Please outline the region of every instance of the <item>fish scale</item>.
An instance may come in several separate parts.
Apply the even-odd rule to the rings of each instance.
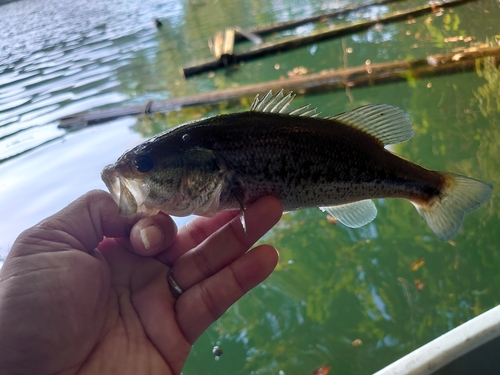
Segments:
[[[380,147],[364,149],[354,149],[352,133],[349,138],[342,137],[330,121],[318,119],[313,124],[308,117],[306,125],[298,124],[298,130],[287,125],[288,117],[281,115],[263,115],[255,112],[249,115],[243,114],[227,115],[228,126],[221,137],[210,128],[204,129],[197,127],[190,131],[191,139],[195,139],[199,146],[213,150],[233,173],[241,178],[248,190],[246,203],[250,203],[266,192],[279,197],[286,211],[306,207],[346,203],[365,198],[383,197],[394,192],[392,186],[403,188],[402,183],[404,176],[390,176],[389,169],[400,170],[395,166],[401,159]],[[228,202],[221,202],[223,208],[236,208],[234,199],[227,193]],[[369,163],[375,159],[380,160],[379,153],[386,153],[387,163]],[[231,144],[234,134],[239,134],[239,140]],[[258,129],[252,127],[254,123],[258,123]],[[268,127],[275,127],[274,131],[269,131]],[[384,179],[386,184],[376,183]],[[356,195],[347,193],[356,190]],[[277,123],[285,123],[277,127]],[[195,132],[201,133],[194,137]],[[372,156],[367,152],[371,150]]]
[[[402,158],[387,150],[384,146],[409,140],[414,134],[408,115],[398,108],[386,104],[370,105],[337,115],[320,118],[316,110],[306,106],[294,109],[290,105],[294,96],[281,91],[274,96],[271,91],[261,99],[257,96],[249,111],[215,116],[194,121],[166,131],[123,154],[116,163],[103,169],[102,177],[124,216],[140,212],[153,215],[160,210],[168,214],[183,216],[192,214],[211,216],[222,210],[240,209],[243,223],[245,207],[264,195],[272,195],[278,198],[286,211],[310,207],[320,207],[346,226],[359,227],[374,219],[377,211],[372,198],[400,198],[410,201],[437,236],[445,241],[457,233],[465,213],[477,207],[487,199],[493,187],[485,182],[449,173],[429,170]]]

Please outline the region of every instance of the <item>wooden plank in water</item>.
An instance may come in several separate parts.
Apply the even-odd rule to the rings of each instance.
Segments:
[[[349,5],[341,9],[312,16],[296,20],[271,24],[266,26],[251,28],[246,30],[254,34],[262,36],[268,35],[277,32],[291,29],[310,23],[317,22],[340,16],[349,13],[372,7],[401,1],[405,0],[380,0],[356,6]],[[236,35],[236,43],[243,39],[244,35]]]
[[[214,56],[218,61],[222,55],[223,46],[224,42],[224,31],[218,31],[214,36],[213,38],[209,40],[209,46]]]
[[[308,92],[317,91],[334,91],[348,87],[353,88],[383,83],[405,80],[408,73],[417,78],[467,71],[476,68],[476,58],[494,56],[497,66],[500,60],[500,46],[479,49],[475,48],[466,49],[457,53],[431,55],[426,58],[407,61],[398,61],[366,65],[339,70],[333,70],[281,80],[277,80],[210,92],[189,96],[148,103],[141,105],[134,105],[86,112],[62,118],[59,127],[70,129],[78,128],[103,122],[125,116],[174,110],[186,106],[213,104],[245,97],[251,97],[271,90],[276,91],[282,89]]]
[[[233,49],[235,37],[235,30],[231,28],[226,28],[224,37],[223,54],[232,55],[233,53]]]
[[[233,61],[233,52],[235,37],[235,28],[227,28],[223,31],[220,31],[215,34],[213,38],[209,40],[209,46],[216,60],[220,60],[223,65],[227,65]]]
[[[314,43],[323,40],[341,36],[370,28],[374,25],[379,23],[383,24],[401,20],[411,16],[416,16],[434,11],[438,7],[449,7],[473,0],[445,0],[401,11],[394,12],[389,15],[370,20],[360,21],[331,29],[325,29],[317,31],[305,36],[285,38],[278,41],[264,43],[249,50],[233,54],[234,62],[246,61],[275,52],[291,49]],[[225,66],[221,59],[211,59],[182,67],[185,78],[201,73],[221,68]]]

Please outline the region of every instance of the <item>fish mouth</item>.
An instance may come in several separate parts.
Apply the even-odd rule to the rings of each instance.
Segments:
[[[107,165],[101,173],[101,177],[114,200],[117,204],[119,208],[119,214],[122,216],[134,215],[137,211],[138,206],[135,198],[126,185],[124,178],[121,177],[114,167],[114,165]]]

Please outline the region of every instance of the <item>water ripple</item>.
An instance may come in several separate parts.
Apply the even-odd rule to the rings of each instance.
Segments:
[[[105,94],[93,95],[90,97],[81,97],[81,99],[73,101],[70,104],[63,106],[56,104],[49,107],[45,107],[54,99],[51,98],[41,105],[40,112],[34,115],[30,112],[22,117],[18,121],[0,128],[0,139],[13,136],[20,131],[34,127],[42,126],[51,122],[58,124],[57,120],[62,117],[103,105],[119,102],[125,98],[121,95],[116,93],[109,93]],[[9,151],[0,152],[0,160],[6,159],[31,149],[31,147],[27,147],[24,149],[18,147]],[[48,140],[44,136],[39,144],[32,142],[23,144],[27,146],[37,146],[43,144]],[[0,147],[9,148],[12,143],[8,140],[2,143],[0,140]],[[60,98],[65,97],[63,93]],[[19,143],[18,139],[15,144]],[[57,132],[57,136],[61,135]]]
[[[1,6],[2,24],[0,31],[0,161],[11,158],[59,137],[65,133],[57,128],[57,120],[63,116],[127,100],[130,96],[122,91],[124,86],[117,77],[118,68],[127,74],[132,68],[124,67],[141,52],[148,50],[147,56],[153,57],[158,46],[157,33],[150,21],[158,14],[153,14],[144,5],[144,1],[132,1],[118,0],[93,3],[65,0],[55,3],[43,0],[34,3],[22,0]],[[168,4],[157,5],[154,1],[155,9],[168,8]]]
[[[53,140],[62,136],[66,133],[57,127],[56,122],[51,124],[39,127],[32,127],[26,131],[20,132],[4,140],[0,140],[0,160],[5,160]]]

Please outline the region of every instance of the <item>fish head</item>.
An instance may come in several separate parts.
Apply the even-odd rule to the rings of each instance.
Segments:
[[[134,215],[137,211],[138,205],[135,196],[131,191],[135,191],[138,189],[131,189],[127,183],[128,181],[120,175],[115,165],[107,165],[101,173],[101,177],[113,198],[119,207],[119,213],[123,216]]]
[[[225,180],[224,175],[215,159],[214,153],[208,150],[197,147],[187,148],[174,148],[163,145],[156,147],[153,143],[152,147],[139,146],[123,154],[116,163],[105,167],[101,174],[102,179],[119,207],[121,215],[126,216],[142,213],[151,215],[161,211],[176,216],[186,216],[192,214],[207,216],[213,216],[217,211],[220,196]]]
[[[182,159],[178,153],[168,153],[161,155],[148,149],[132,149],[121,156],[116,163],[105,167],[101,174],[102,179],[119,207],[121,216],[133,215],[138,212],[149,214],[154,214],[162,207],[171,204],[177,207],[176,203],[179,199],[179,189],[183,176],[183,170]]]

